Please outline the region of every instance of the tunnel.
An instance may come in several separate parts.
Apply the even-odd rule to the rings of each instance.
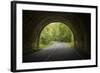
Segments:
[[[92,26],[90,26],[91,18],[90,20],[91,16],[89,13],[80,13],[64,12],[58,12],[42,11],[35,11],[27,10],[23,10],[23,37],[22,35],[23,41],[23,60],[24,62],[24,57],[25,57],[35,52],[39,49],[39,40],[41,32],[45,26],[46,26],[50,23],[55,22],[61,22],[67,25],[73,33],[74,35],[74,42],[75,40],[74,46],[75,50],[82,56],[82,59],[90,59],[91,57],[91,49],[90,45],[91,47],[90,38],[91,40],[90,36],[91,34],[90,30],[91,31],[90,27]]]

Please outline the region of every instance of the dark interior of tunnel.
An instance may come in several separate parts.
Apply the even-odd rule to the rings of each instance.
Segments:
[[[35,52],[39,49],[38,45],[39,47],[39,41],[40,33],[45,26],[49,23],[54,22],[62,22],[66,24],[67,24],[67,25],[72,31],[74,35],[75,39],[75,41],[78,43],[75,43],[74,47],[76,51],[80,54],[82,58],[77,58],[77,57],[71,60],[77,60],[91,59],[91,46],[90,48],[91,44],[90,45],[91,41],[91,22],[90,24],[91,20],[91,14],[87,13],[80,13],[64,12],[58,12],[42,11],[35,11],[27,10],[23,10],[23,36],[22,35],[23,41],[22,39],[23,43],[23,62],[31,62],[34,60],[31,60],[32,56],[28,56],[34,53],[35,50]],[[56,59],[57,61],[60,60],[69,60],[71,59]],[[43,61],[41,60],[36,60],[36,62],[41,61]],[[48,60],[42,60],[45,61],[46,61]],[[36,59],[36,57],[33,58]],[[49,61],[53,61],[51,60],[49,60]]]

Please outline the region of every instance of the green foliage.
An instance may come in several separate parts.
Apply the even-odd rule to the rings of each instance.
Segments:
[[[47,47],[47,44],[48,46],[51,42],[52,44],[52,41],[67,42],[72,42],[73,40],[73,35],[71,31],[64,23],[58,22],[53,22],[55,23],[51,23],[46,26],[42,31],[40,37],[39,47],[42,48]]]

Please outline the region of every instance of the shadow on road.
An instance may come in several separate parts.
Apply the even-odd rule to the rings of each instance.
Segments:
[[[79,60],[83,59],[81,55],[74,49],[76,48],[70,48],[70,46],[65,43],[57,42],[54,43],[50,46],[47,48],[41,49],[41,50],[29,55],[24,57],[23,60],[23,62],[37,62],[50,61],[56,61],[69,60]]]

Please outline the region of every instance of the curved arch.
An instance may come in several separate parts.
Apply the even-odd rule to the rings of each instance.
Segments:
[[[38,37],[37,38],[39,39],[36,40],[37,44],[37,48],[39,48],[39,42],[40,34],[44,27],[48,25],[49,23],[56,22],[60,22],[64,23],[67,27],[69,27],[72,32],[74,36],[74,41],[77,41],[78,38],[77,37],[75,34],[77,34],[76,30],[75,30],[69,20],[67,20],[63,17],[59,16],[55,16],[53,17],[49,17],[44,19],[40,22],[40,26],[38,26],[37,30],[39,27],[38,34],[37,32]],[[74,43],[75,45],[74,46],[78,45],[76,44],[78,43]]]
[[[49,30],[48,33],[46,33],[46,35],[45,36],[47,36],[48,39],[44,38],[45,39],[44,41],[49,44],[53,41],[56,41],[56,42],[64,42],[67,43],[68,46],[73,47],[74,46],[74,36],[73,33],[67,25],[61,22],[53,22],[48,24],[49,24],[44,27],[44,28],[42,28],[41,32],[40,32],[40,36],[39,36],[39,48],[45,48],[45,47],[41,47],[41,44],[42,44],[42,46],[44,45],[43,42],[41,43],[41,41],[43,41],[41,38],[41,36],[43,38],[44,33],[47,32],[47,30]],[[53,30],[53,31],[50,31],[50,30]],[[56,27],[55,29],[54,27]],[[59,33],[59,32],[61,32]],[[50,34],[52,34],[50,35]],[[48,42],[47,41],[48,40]],[[63,32],[62,32],[63,31]],[[70,36],[70,37],[69,36]],[[48,37],[49,37],[49,38]],[[50,37],[51,37],[51,38]],[[46,40],[46,41],[45,40]]]

